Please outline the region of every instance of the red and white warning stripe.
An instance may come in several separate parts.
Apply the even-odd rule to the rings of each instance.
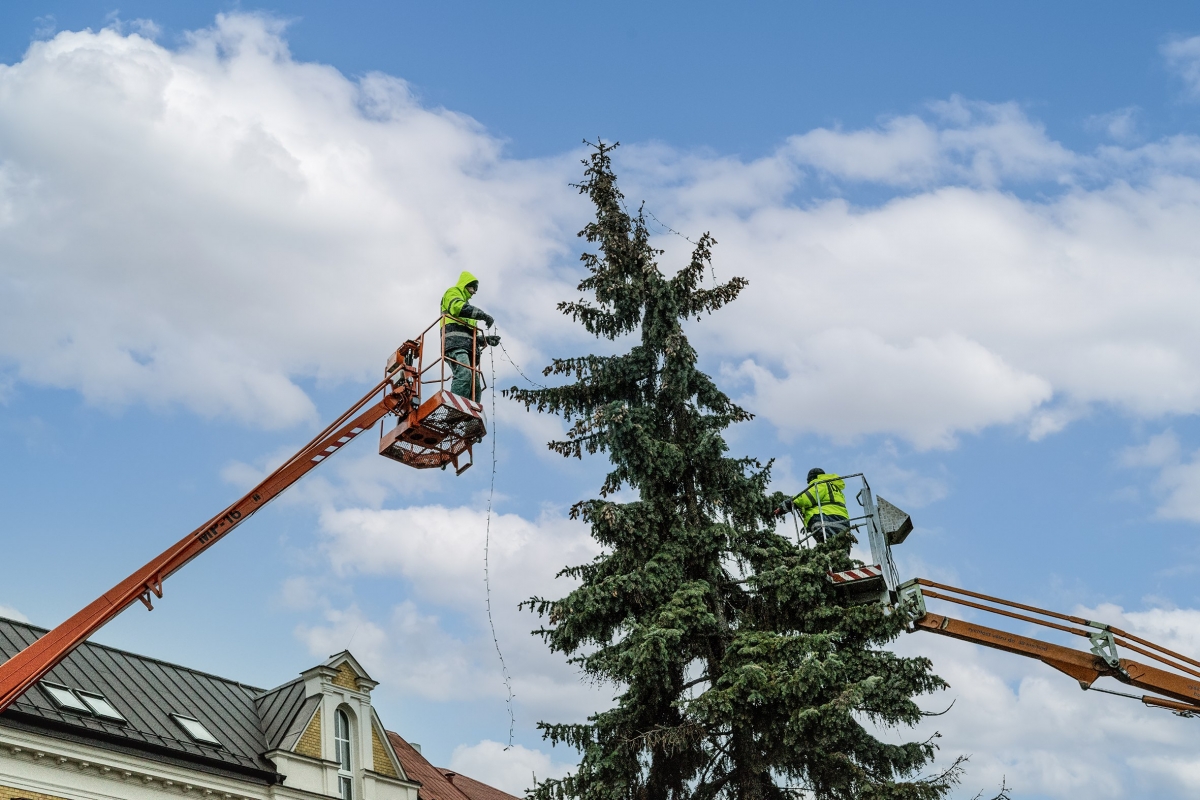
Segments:
[[[477,417],[482,417],[482,405],[471,400],[448,391],[441,391],[439,394],[441,402],[451,406],[461,412]]]
[[[320,453],[312,457],[312,461],[318,463],[328,456],[335,452],[343,445],[349,442],[356,436],[364,430],[356,426],[347,431],[333,443],[329,445]]]
[[[866,565],[865,567],[839,572],[829,572],[828,576],[831,582],[835,584],[840,584],[873,578],[882,577],[882,568],[878,565]]]

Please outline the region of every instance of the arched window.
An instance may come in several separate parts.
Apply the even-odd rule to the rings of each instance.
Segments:
[[[351,742],[351,731],[349,717],[343,709],[337,709],[335,716],[335,743],[336,757],[339,767],[339,797],[343,800],[353,800],[353,768],[351,756],[352,751]]]

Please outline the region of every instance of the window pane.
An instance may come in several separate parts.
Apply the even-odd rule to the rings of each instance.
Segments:
[[[339,709],[336,713],[336,729],[335,734],[337,738],[348,740],[349,736],[349,727],[348,718],[344,711]]]
[[[339,787],[341,800],[353,800],[352,793],[352,780],[347,777],[339,777]]]
[[[220,744],[219,740],[205,728],[203,724],[194,719],[177,715],[172,715],[174,719],[194,740],[214,744]]]
[[[86,705],[69,689],[48,684],[42,682],[41,686],[59,708],[63,708],[81,712],[86,714],[92,712],[87,705]]]
[[[340,708],[335,714],[335,754],[340,770],[348,772],[352,770],[349,725],[348,717]]]
[[[101,717],[123,722],[126,720],[123,717],[104,697],[80,692],[79,695],[95,715]]]

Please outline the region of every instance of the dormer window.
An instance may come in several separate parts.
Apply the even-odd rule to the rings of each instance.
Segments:
[[[124,723],[125,719],[117,709],[102,695],[92,692],[86,692],[43,681],[39,684],[44,693],[50,698],[58,709],[76,712],[82,716],[93,715],[101,719]]]
[[[339,797],[343,800],[353,800],[353,782],[352,761],[351,757],[352,747],[349,718],[344,710],[338,709],[335,715],[335,753],[339,771]]]
[[[88,707],[95,716],[105,719],[121,722],[127,722],[121,714],[107,699],[100,695],[81,691],[76,693]]]
[[[50,698],[57,708],[72,711],[86,715],[91,713],[91,709],[70,689],[66,687],[45,682],[40,683],[42,689]]]
[[[171,714],[172,719],[194,740],[201,743],[220,746],[221,742],[197,719],[178,714]]]

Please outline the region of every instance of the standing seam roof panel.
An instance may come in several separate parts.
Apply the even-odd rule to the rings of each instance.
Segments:
[[[49,673],[48,680],[105,697],[128,721],[125,725],[89,715],[71,714],[59,710],[35,685],[17,700],[9,712],[42,719],[83,735],[101,735],[134,746],[161,748],[187,758],[274,773],[274,766],[261,755],[269,748],[256,701],[262,690],[185,667],[87,642],[83,643]],[[0,655],[8,659],[47,632],[27,624],[0,618]],[[196,743],[170,717],[171,712],[195,716],[223,742],[221,749]]]
[[[181,738],[188,736],[170,717],[170,712],[196,717],[221,743],[223,749],[257,764],[262,751],[261,742],[255,741],[258,737],[238,735],[234,726],[226,723],[226,718],[221,715],[219,703],[214,709],[211,687],[189,675],[166,670],[159,665],[154,665],[158,668],[156,677],[166,689],[162,694],[173,697],[183,695],[191,698],[192,702],[186,707],[174,708],[164,714],[164,723],[176,727]],[[229,707],[224,711],[236,711],[238,704],[231,694]],[[258,720],[255,714],[254,729],[258,733]]]

